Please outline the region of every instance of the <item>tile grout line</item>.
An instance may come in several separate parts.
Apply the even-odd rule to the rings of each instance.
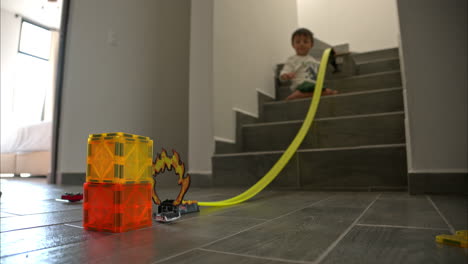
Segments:
[[[226,215],[218,214],[216,215],[211,215],[209,216],[216,217],[227,217],[237,219],[246,219],[262,221],[266,221],[269,219],[263,218],[254,218],[250,217],[238,216]]]
[[[40,251],[45,250],[51,249],[59,247],[69,246],[70,245],[82,243],[84,241],[79,241],[75,242],[64,244],[57,246],[43,247],[45,248],[36,249],[24,252],[11,254],[12,255],[5,255],[0,257],[0,259],[3,259],[9,257],[18,256],[24,254],[26,254],[26,256],[31,253]]]
[[[35,226],[19,228],[17,229],[5,230],[7,231],[2,230],[0,233],[4,233],[20,231],[25,230],[39,228],[50,227],[54,226],[67,225],[66,223],[70,223],[71,222],[66,222],[64,223],[60,223],[44,225]],[[73,221],[71,223],[75,222],[77,221]]]
[[[303,207],[297,209],[279,216],[253,226],[245,229],[236,233],[232,234],[227,236],[208,243],[201,246],[201,247],[205,247],[215,243],[222,240],[232,237],[239,234],[257,227],[273,221],[289,215],[304,209],[307,208],[308,208],[317,204],[325,201],[331,199],[331,198],[336,195],[331,195],[330,197],[317,201],[307,206]]]
[[[69,224],[63,224],[66,226],[78,228],[83,229],[85,228],[81,226],[79,226]]]
[[[324,258],[328,256],[328,255],[338,244],[349,232],[358,222],[362,217],[374,203],[378,200],[381,195],[381,193],[379,193],[375,198],[364,210],[353,222],[334,242],[312,263],[319,264]]]
[[[5,211],[2,213],[12,214],[10,215],[16,216],[25,216],[21,214],[11,213]],[[0,217],[3,218],[8,218],[6,217]],[[9,216],[11,217],[13,216]]]
[[[294,210],[290,212],[277,217],[258,224],[252,226],[240,231],[226,236],[207,243],[195,248],[190,249],[171,256],[162,259],[151,263],[159,263],[179,256],[190,252],[194,250],[208,246],[215,243],[229,238],[244,232],[248,231],[257,227],[273,221],[278,219],[289,215],[304,209],[307,208],[311,207],[319,203],[326,201],[337,195],[332,195],[328,197],[315,202],[307,206]]]
[[[18,216],[29,216],[42,215],[47,214],[67,212],[74,211],[82,210],[82,208],[77,208],[79,209],[71,209],[59,211],[49,211],[47,212],[31,213],[24,214],[12,213],[4,211],[4,213],[6,213],[14,215],[15,217]],[[0,217],[3,218],[8,218],[6,217]]]
[[[396,228],[411,229],[415,229],[432,230],[448,230],[448,228],[430,228],[426,227],[408,226],[388,225],[384,225],[368,224],[367,224],[356,224],[356,226],[360,226],[375,227],[392,228]]]
[[[291,260],[279,258],[265,257],[258,256],[245,254],[241,254],[228,252],[215,250],[200,248],[196,248],[196,250],[198,250],[215,253],[230,255],[237,256],[252,258],[266,260],[276,261],[288,263],[308,264],[312,264],[313,263],[309,261],[305,261]]]
[[[78,208],[80,209],[74,209],[60,210],[43,212],[33,213],[21,214],[5,212],[6,213],[12,214],[19,217],[20,216],[30,216],[46,214],[55,213],[59,213],[63,212],[66,213],[66,212],[82,210],[82,208]],[[1,218],[5,218],[7,217],[3,217]]]
[[[455,230],[454,228],[445,217],[442,213],[437,206],[427,194],[426,197],[428,201],[429,201],[438,213],[443,220],[447,225],[452,233],[453,234],[455,234]]]

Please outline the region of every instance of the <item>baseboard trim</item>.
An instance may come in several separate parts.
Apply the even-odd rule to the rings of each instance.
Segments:
[[[408,187],[409,193],[413,195],[420,194],[461,194],[468,195],[468,173],[408,173]]]
[[[231,109],[235,112],[238,112],[243,114],[257,119],[259,118],[258,113],[257,115],[253,113],[246,111],[236,107],[235,107]]]
[[[81,173],[77,172],[79,173],[59,173],[57,181],[58,184],[67,185],[81,185],[85,183],[86,181],[86,173]]]
[[[236,142],[235,140],[224,138],[216,136],[214,138],[215,142],[216,141],[224,143],[235,144]]]
[[[207,173],[191,172],[193,173],[189,173],[191,178],[191,181],[190,186],[193,187],[213,187],[212,174],[211,172]]]
[[[274,100],[275,96],[273,96],[270,94],[266,92],[259,89],[256,89],[257,93],[261,94],[268,97],[273,100]]]

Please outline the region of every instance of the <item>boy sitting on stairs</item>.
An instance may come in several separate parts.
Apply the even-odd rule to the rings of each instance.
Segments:
[[[314,39],[311,31],[305,28],[299,28],[292,35],[291,42],[292,40],[292,46],[296,52],[296,54],[288,58],[280,74],[280,81],[292,80],[291,90],[294,92],[285,99],[287,100],[310,97],[313,95],[319,67],[319,62],[309,55],[309,51],[313,46]],[[325,87],[322,91],[322,95],[329,95],[336,94],[338,92]]]

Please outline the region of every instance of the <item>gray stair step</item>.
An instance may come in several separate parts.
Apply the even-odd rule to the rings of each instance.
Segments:
[[[311,128],[301,144],[300,149],[342,147],[347,147],[365,145],[390,144],[405,143],[404,120],[404,112],[396,112],[380,114],[350,116],[344,117],[315,119]],[[268,123],[252,124],[243,126],[243,151],[262,151],[285,150],[293,140],[304,121],[300,120],[298,121],[291,121]]]
[[[405,144],[396,144],[392,145],[384,145],[307,150],[298,150],[277,178],[270,184],[270,188],[295,188],[325,190],[329,189],[352,190],[383,190],[405,188],[407,184],[406,149]],[[242,186],[247,187],[254,184],[270,170],[283,153],[282,151],[274,151],[270,152],[259,152],[213,155],[213,183],[217,186]]]
[[[407,185],[406,144],[389,145],[353,148],[331,151],[311,151],[309,150],[301,152],[298,159],[298,166],[301,170],[300,175],[300,184],[303,189],[326,190],[385,190],[393,188],[397,188],[404,189]]]
[[[359,63],[363,61],[375,60],[388,58],[392,58],[399,57],[399,55],[398,48],[391,48],[389,49],[385,49],[361,53],[355,53],[354,52],[353,57],[357,63]]]
[[[340,93],[346,93],[360,91],[364,91],[378,89],[398,87],[402,87],[401,72],[399,71],[389,71],[387,72],[376,73],[372,74],[360,75],[338,80],[332,80],[327,82],[326,87],[331,88],[336,90]]]
[[[403,102],[402,88],[389,88],[385,89],[348,93],[322,97],[316,114],[316,118],[344,116],[345,115],[352,115],[369,114],[389,112],[400,111],[404,109]],[[263,104],[263,109],[262,122],[271,122],[297,120],[303,120],[305,117],[310,106],[311,98],[302,99],[287,101],[276,101]]]
[[[393,57],[395,58],[389,58],[362,62],[359,64],[357,64],[357,73],[360,75],[382,72],[400,70],[400,61],[398,57]]]
[[[340,93],[345,93],[361,91],[366,91],[371,90],[389,88],[400,87],[402,86],[401,73],[398,69],[398,71],[389,71],[385,72],[362,75],[353,76],[351,77],[333,80],[326,80],[324,87],[329,88],[336,90]],[[290,85],[286,82],[279,85],[276,90],[276,96],[277,100],[282,100],[284,99],[293,92],[290,90]]]

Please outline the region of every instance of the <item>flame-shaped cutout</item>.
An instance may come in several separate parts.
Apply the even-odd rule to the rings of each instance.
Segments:
[[[190,176],[188,173],[184,178],[185,168],[184,164],[185,163],[181,162],[179,154],[174,150],[172,150],[173,156],[169,158],[165,149],[162,149],[161,154],[158,154],[153,164],[153,168],[154,172],[153,177],[153,193],[152,198],[154,203],[160,205],[161,201],[158,196],[156,190],[156,178],[158,174],[164,172],[166,168],[169,171],[173,169],[178,177],[178,185],[182,185],[180,191],[176,199],[174,200],[173,205],[178,206],[182,201],[184,196],[188,189],[190,185]]]

